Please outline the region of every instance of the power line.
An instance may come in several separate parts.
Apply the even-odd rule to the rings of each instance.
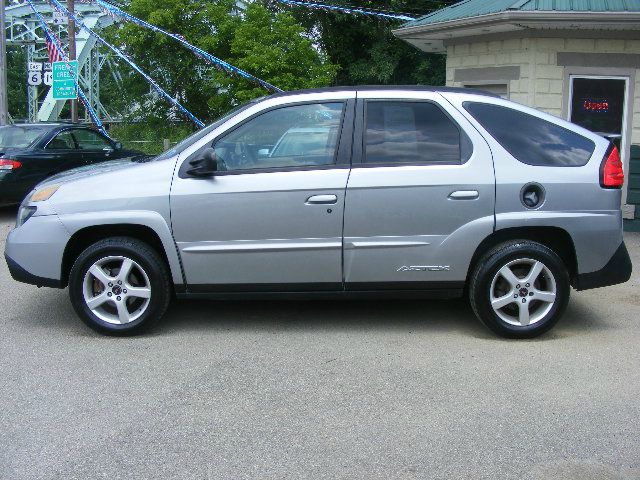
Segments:
[[[294,0],[277,0],[279,3],[296,6],[301,6],[314,9],[334,11],[338,11],[343,13],[358,14],[381,17],[383,18],[408,21],[415,18],[404,15],[387,13],[381,11],[359,8],[342,7],[328,4],[316,3]]]
[[[358,9],[373,12],[378,12],[410,17],[413,15],[420,17],[449,6],[459,2],[459,0],[422,0],[423,3],[428,3],[434,6],[433,8],[427,11],[413,7],[407,6],[403,6],[401,11],[397,10],[391,10],[387,8],[370,8],[350,2],[341,2],[337,3],[330,0],[327,0],[325,4],[330,7],[336,7],[356,10]],[[312,3],[305,0],[296,0],[302,4]]]

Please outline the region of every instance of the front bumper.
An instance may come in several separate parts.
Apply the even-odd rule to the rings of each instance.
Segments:
[[[71,236],[56,215],[43,215],[32,217],[21,226],[11,231],[7,238],[5,246],[5,258],[11,274],[14,279],[21,282],[42,286],[62,288],[62,262],[65,248]]]
[[[632,263],[625,244],[622,242],[614,254],[605,266],[601,269],[593,272],[582,274],[578,274],[574,286],[579,291],[609,286],[627,282],[630,278],[632,273]]]
[[[23,268],[6,254],[5,255],[5,259],[11,275],[13,279],[19,282],[35,285],[40,287],[63,288],[62,282],[59,280],[41,277],[32,274]]]

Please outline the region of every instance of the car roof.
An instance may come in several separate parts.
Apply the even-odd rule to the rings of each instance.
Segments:
[[[312,89],[304,89],[300,90],[279,92],[264,98],[283,97],[308,93],[321,93],[344,92],[373,91],[406,91],[456,93],[462,93],[487,96],[490,97],[498,97],[500,96],[483,90],[477,89],[458,87],[431,86],[417,85],[363,85],[361,86],[345,86],[327,87]]]

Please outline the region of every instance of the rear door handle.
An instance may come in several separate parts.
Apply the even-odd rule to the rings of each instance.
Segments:
[[[336,204],[338,199],[337,195],[315,195],[308,198],[306,202],[307,205],[327,205]]]
[[[460,190],[452,192],[449,196],[449,199],[456,200],[471,200],[479,198],[479,192],[475,190]]]

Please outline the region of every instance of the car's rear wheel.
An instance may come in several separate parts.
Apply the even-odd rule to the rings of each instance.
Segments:
[[[167,309],[171,295],[169,273],[165,263],[155,250],[147,244],[136,239],[125,237],[113,237],[98,242],[90,246],[81,253],[71,269],[69,281],[69,292],[74,309],[83,321],[92,328],[102,333],[117,335],[131,335],[140,333],[150,327],[160,319]]]
[[[529,241],[513,241],[495,247],[480,259],[471,277],[469,292],[471,304],[477,316],[482,322],[499,335],[511,338],[531,338],[546,332],[556,324],[566,309],[570,294],[569,274],[565,265],[555,252],[543,245]]]

